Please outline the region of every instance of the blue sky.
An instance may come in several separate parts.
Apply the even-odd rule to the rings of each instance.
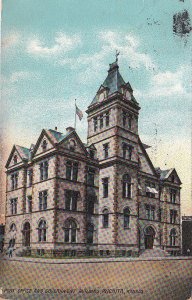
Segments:
[[[189,181],[185,174],[190,174],[191,155],[190,150],[191,105],[190,88],[190,53],[191,37],[181,37],[173,35],[173,15],[185,9],[190,10],[190,0],[160,0],[137,0],[133,1],[121,0],[69,0],[48,0],[44,1],[34,0],[3,0],[2,24],[2,102],[3,106],[1,127],[7,142],[7,148],[9,152],[13,143],[29,146],[31,142],[36,142],[42,128],[53,128],[57,126],[59,131],[65,131],[66,127],[74,124],[74,101],[76,97],[78,106],[84,113],[83,121],[78,123],[77,131],[82,139],[86,140],[86,108],[91,102],[97,90],[106,77],[109,63],[114,62],[116,49],[120,51],[119,61],[120,71],[125,81],[129,81],[133,88],[135,96],[141,107],[139,128],[142,141],[152,145],[151,154],[155,160],[162,168],[171,167],[177,167],[180,171],[188,204],[183,203],[184,211],[188,209],[190,195],[189,190],[190,186]],[[158,131],[157,142],[158,157],[154,156],[155,138],[155,127]],[[167,163],[168,159],[172,165]]]

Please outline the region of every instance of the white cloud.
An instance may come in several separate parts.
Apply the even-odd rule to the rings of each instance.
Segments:
[[[141,42],[138,37],[130,33],[124,35],[124,34],[111,31],[108,31],[100,33],[100,38],[105,42],[108,49],[113,51],[116,50],[120,51],[121,57],[125,59],[129,65],[130,67],[135,68],[144,67],[147,69],[151,69],[155,67],[155,65],[151,58],[148,54],[140,52],[139,49],[140,44],[141,46]]]
[[[81,38],[77,35],[70,36],[65,34],[65,33],[60,32],[56,34],[54,41],[55,42],[53,46],[52,47],[48,47],[44,45],[44,43],[37,38],[34,39],[29,41],[27,47],[27,52],[30,54],[42,57],[58,56],[59,55],[67,52],[74,49],[76,47],[81,43]]]
[[[17,72],[13,72],[9,77],[3,76],[2,77],[2,84],[4,85],[3,87],[4,89],[4,86],[16,83],[22,80],[33,79],[38,79],[40,75],[38,73],[25,71],[15,71]]]
[[[103,70],[103,67],[108,59],[109,56],[113,56],[115,61],[114,55],[116,50],[120,51],[120,58],[125,63],[132,68],[139,68],[143,67],[149,70],[155,67],[155,65],[149,55],[139,51],[139,47],[141,43],[137,36],[130,34],[124,34],[120,32],[108,31],[98,33],[96,40],[97,44],[100,45],[100,50],[91,54],[82,54],[77,58],[66,57],[59,60],[59,65],[69,65],[73,69],[78,69],[81,71],[77,73],[77,77],[79,83],[85,83],[89,82],[98,78]]]
[[[20,34],[17,32],[10,32],[9,35],[8,35],[2,39],[2,44],[1,42],[2,48],[3,49],[5,49],[10,48],[18,43],[20,38]]]
[[[173,71],[167,70],[163,72],[158,72],[157,74],[153,74],[149,82],[149,88],[145,90],[139,91],[141,90],[135,90],[134,93],[135,96],[140,98],[147,97],[151,98],[160,97],[174,97],[173,100],[176,97],[185,97],[185,99],[191,99],[190,83],[191,71],[189,66],[185,65],[181,65],[175,72]]]
[[[169,71],[165,71],[167,72],[161,72],[153,76],[152,80],[152,84],[154,84],[154,85],[155,90],[154,91],[156,96],[169,96],[177,94],[181,94],[184,93],[184,89],[182,83],[182,75],[183,75],[181,71],[178,71],[174,73]]]

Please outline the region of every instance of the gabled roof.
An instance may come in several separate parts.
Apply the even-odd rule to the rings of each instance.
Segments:
[[[139,136],[138,141],[140,146],[143,152],[143,153],[145,156],[154,174],[154,176],[157,176],[157,172],[153,165],[153,164],[150,158],[149,157],[148,153],[146,151],[147,147],[148,149],[149,147],[150,146],[146,147],[148,145],[143,144],[140,139],[140,138]]]
[[[160,168],[156,168],[156,172],[160,174],[160,180],[164,180],[163,181],[167,180],[172,173],[175,172],[178,178],[180,183],[181,183],[181,181],[175,169],[173,168],[165,170],[161,170]]]
[[[28,160],[30,157],[30,149],[22,146],[16,145],[15,144],[16,149],[20,155],[22,159],[24,159]]]
[[[110,68],[108,72],[108,74],[102,85],[100,87],[98,91],[91,104],[92,105],[98,102],[99,99],[98,94],[98,93],[101,89],[101,87],[104,88],[106,88],[108,91],[108,96],[116,92],[121,92],[121,87],[123,86],[128,88],[131,92],[133,91],[131,86],[129,82],[127,84],[124,80],[119,72],[119,67],[116,61],[115,63],[110,64]],[[131,100],[137,103],[137,102],[132,94],[132,98]]]
[[[8,158],[7,162],[5,166],[7,168],[12,158],[14,152],[16,151],[21,159],[22,161],[26,161],[29,160],[30,156],[30,149],[27,148],[22,146],[16,145],[14,145]]]
[[[49,129],[50,130],[45,130],[46,132],[55,144],[56,143],[57,143],[61,141],[66,137],[68,136],[70,132],[69,132],[65,134],[62,133],[55,130]]]
[[[168,178],[174,169],[173,168],[165,170],[161,170],[160,168],[156,168],[156,170],[160,175],[160,180],[164,180],[168,179]]]

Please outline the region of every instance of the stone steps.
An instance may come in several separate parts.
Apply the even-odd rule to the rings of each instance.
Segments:
[[[140,256],[141,258],[154,257],[154,258],[157,257],[170,257],[170,254],[164,250],[163,250],[159,248],[155,248],[153,249],[146,249],[141,252]]]

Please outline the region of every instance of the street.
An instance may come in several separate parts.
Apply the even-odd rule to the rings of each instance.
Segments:
[[[90,262],[86,263],[79,261],[76,263],[52,264],[51,259],[49,264],[41,263],[23,262],[8,260],[0,260],[0,286],[3,291],[3,299],[143,299],[182,300],[190,298],[192,287],[192,260],[181,260],[140,261],[112,262]]]

